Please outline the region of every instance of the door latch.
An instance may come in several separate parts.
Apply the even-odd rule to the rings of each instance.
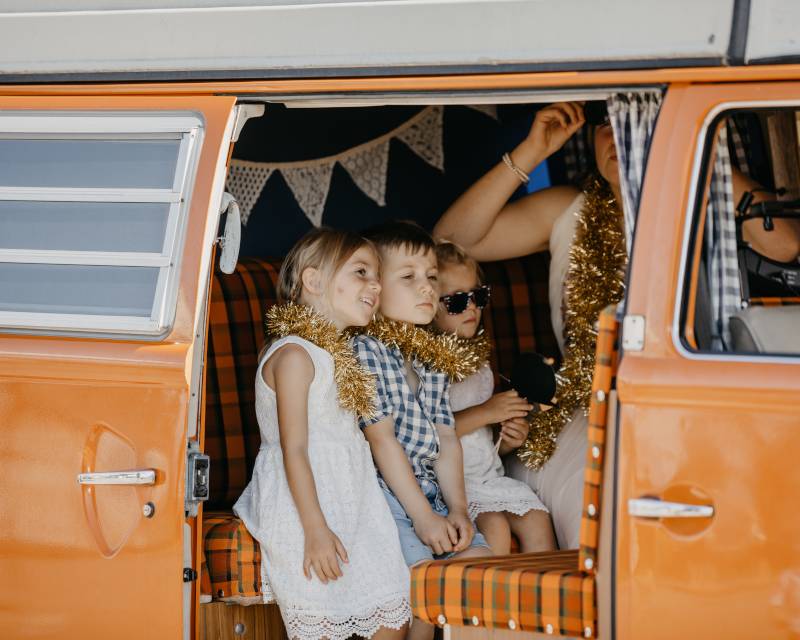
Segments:
[[[187,478],[185,500],[185,510],[188,516],[192,517],[197,515],[199,503],[207,500],[209,496],[209,482],[210,460],[209,456],[201,453],[197,444],[195,441],[190,441],[187,460]]]

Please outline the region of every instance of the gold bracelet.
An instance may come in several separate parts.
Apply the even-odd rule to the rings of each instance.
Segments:
[[[502,159],[505,164],[518,178],[523,184],[528,184],[530,179],[529,177],[521,168],[514,164],[513,160],[511,158],[509,153],[504,153]]]

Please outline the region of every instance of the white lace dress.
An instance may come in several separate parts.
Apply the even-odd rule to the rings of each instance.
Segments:
[[[527,484],[505,476],[502,462],[496,451],[491,427],[484,426],[460,438],[463,451],[465,482],[469,516],[474,520],[480,513],[491,512],[507,512],[521,516],[532,510],[546,510],[546,508]],[[450,388],[450,400],[453,413],[484,403],[492,396],[494,383],[491,368],[487,365],[461,382],[452,384]]]
[[[256,410],[262,441],[251,481],[233,509],[260,544],[262,555],[262,592],[265,602],[277,601],[290,639],[316,639],[343,640],[353,635],[370,638],[380,627],[399,628],[410,619],[410,578],[400,547],[397,529],[379,485],[369,446],[358,426],[354,414],[339,407],[333,360],[328,352],[299,337],[289,336],[275,342],[260,361],[256,377]],[[288,343],[300,345],[307,351],[314,364],[315,374],[309,390],[308,409],[308,453],[321,508],[329,527],[341,540],[349,556],[349,564],[342,563],[343,577],[324,585],[315,575],[310,581],[303,575],[304,533],[287,481],[280,444],[275,393],[263,381],[261,369],[275,350]]]
[[[540,470],[536,471],[527,468],[513,455],[506,460],[509,475],[525,482],[536,491],[550,512],[559,547],[563,549],[574,549],[579,547],[580,522],[581,518],[588,422],[583,410],[578,408],[559,434],[554,454]],[[577,226],[577,217],[584,203],[584,197],[581,193],[575,199],[555,221],[550,238],[550,250],[549,297],[552,325],[562,353],[564,349],[563,329],[564,285],[570,265],[570,253]]]

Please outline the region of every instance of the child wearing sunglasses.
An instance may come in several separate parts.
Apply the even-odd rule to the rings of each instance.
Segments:
[[[547,509],[527,484],[505,476],[500,456],[511,452],[525,442],[529,428],[526,417],[533,407],[514,390],[493,394],[493,374],[488,364],[461,382],[452,384],[450,388],[450,401],[455,420],[455,427],[462,446],[468,513],[496,555],[509,554],[512,533],[517,536],[523,553],[555,549],[553,530]],[[478,263],[452,242],[440,242],[436,249],[439,273],[440,297],[434,324],[440,330],[468,338],[475,336],[480,325],[482,309],[489,303],[490,287],[481,282],[482,274]],[[500,424],[498,447],[493,441],[492,424]]]

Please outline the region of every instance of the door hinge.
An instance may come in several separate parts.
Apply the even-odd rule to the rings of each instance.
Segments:
[[[622,331],[622,347],[624,351],[640,351],[644,350],[646,320],[644,315],[629,315],[624,316]]]
[[[200,453],[197,441],[189,441],[187,460],[187,471],[185,501],[185,510],[188,516],[193,517],[197,515],[200,502],[206,501],[209,496],[209,482],[210,456]]]
[[[192,568],[183,568],[183,581],[184,583],[196,581],[198,576],[197,571]]]

